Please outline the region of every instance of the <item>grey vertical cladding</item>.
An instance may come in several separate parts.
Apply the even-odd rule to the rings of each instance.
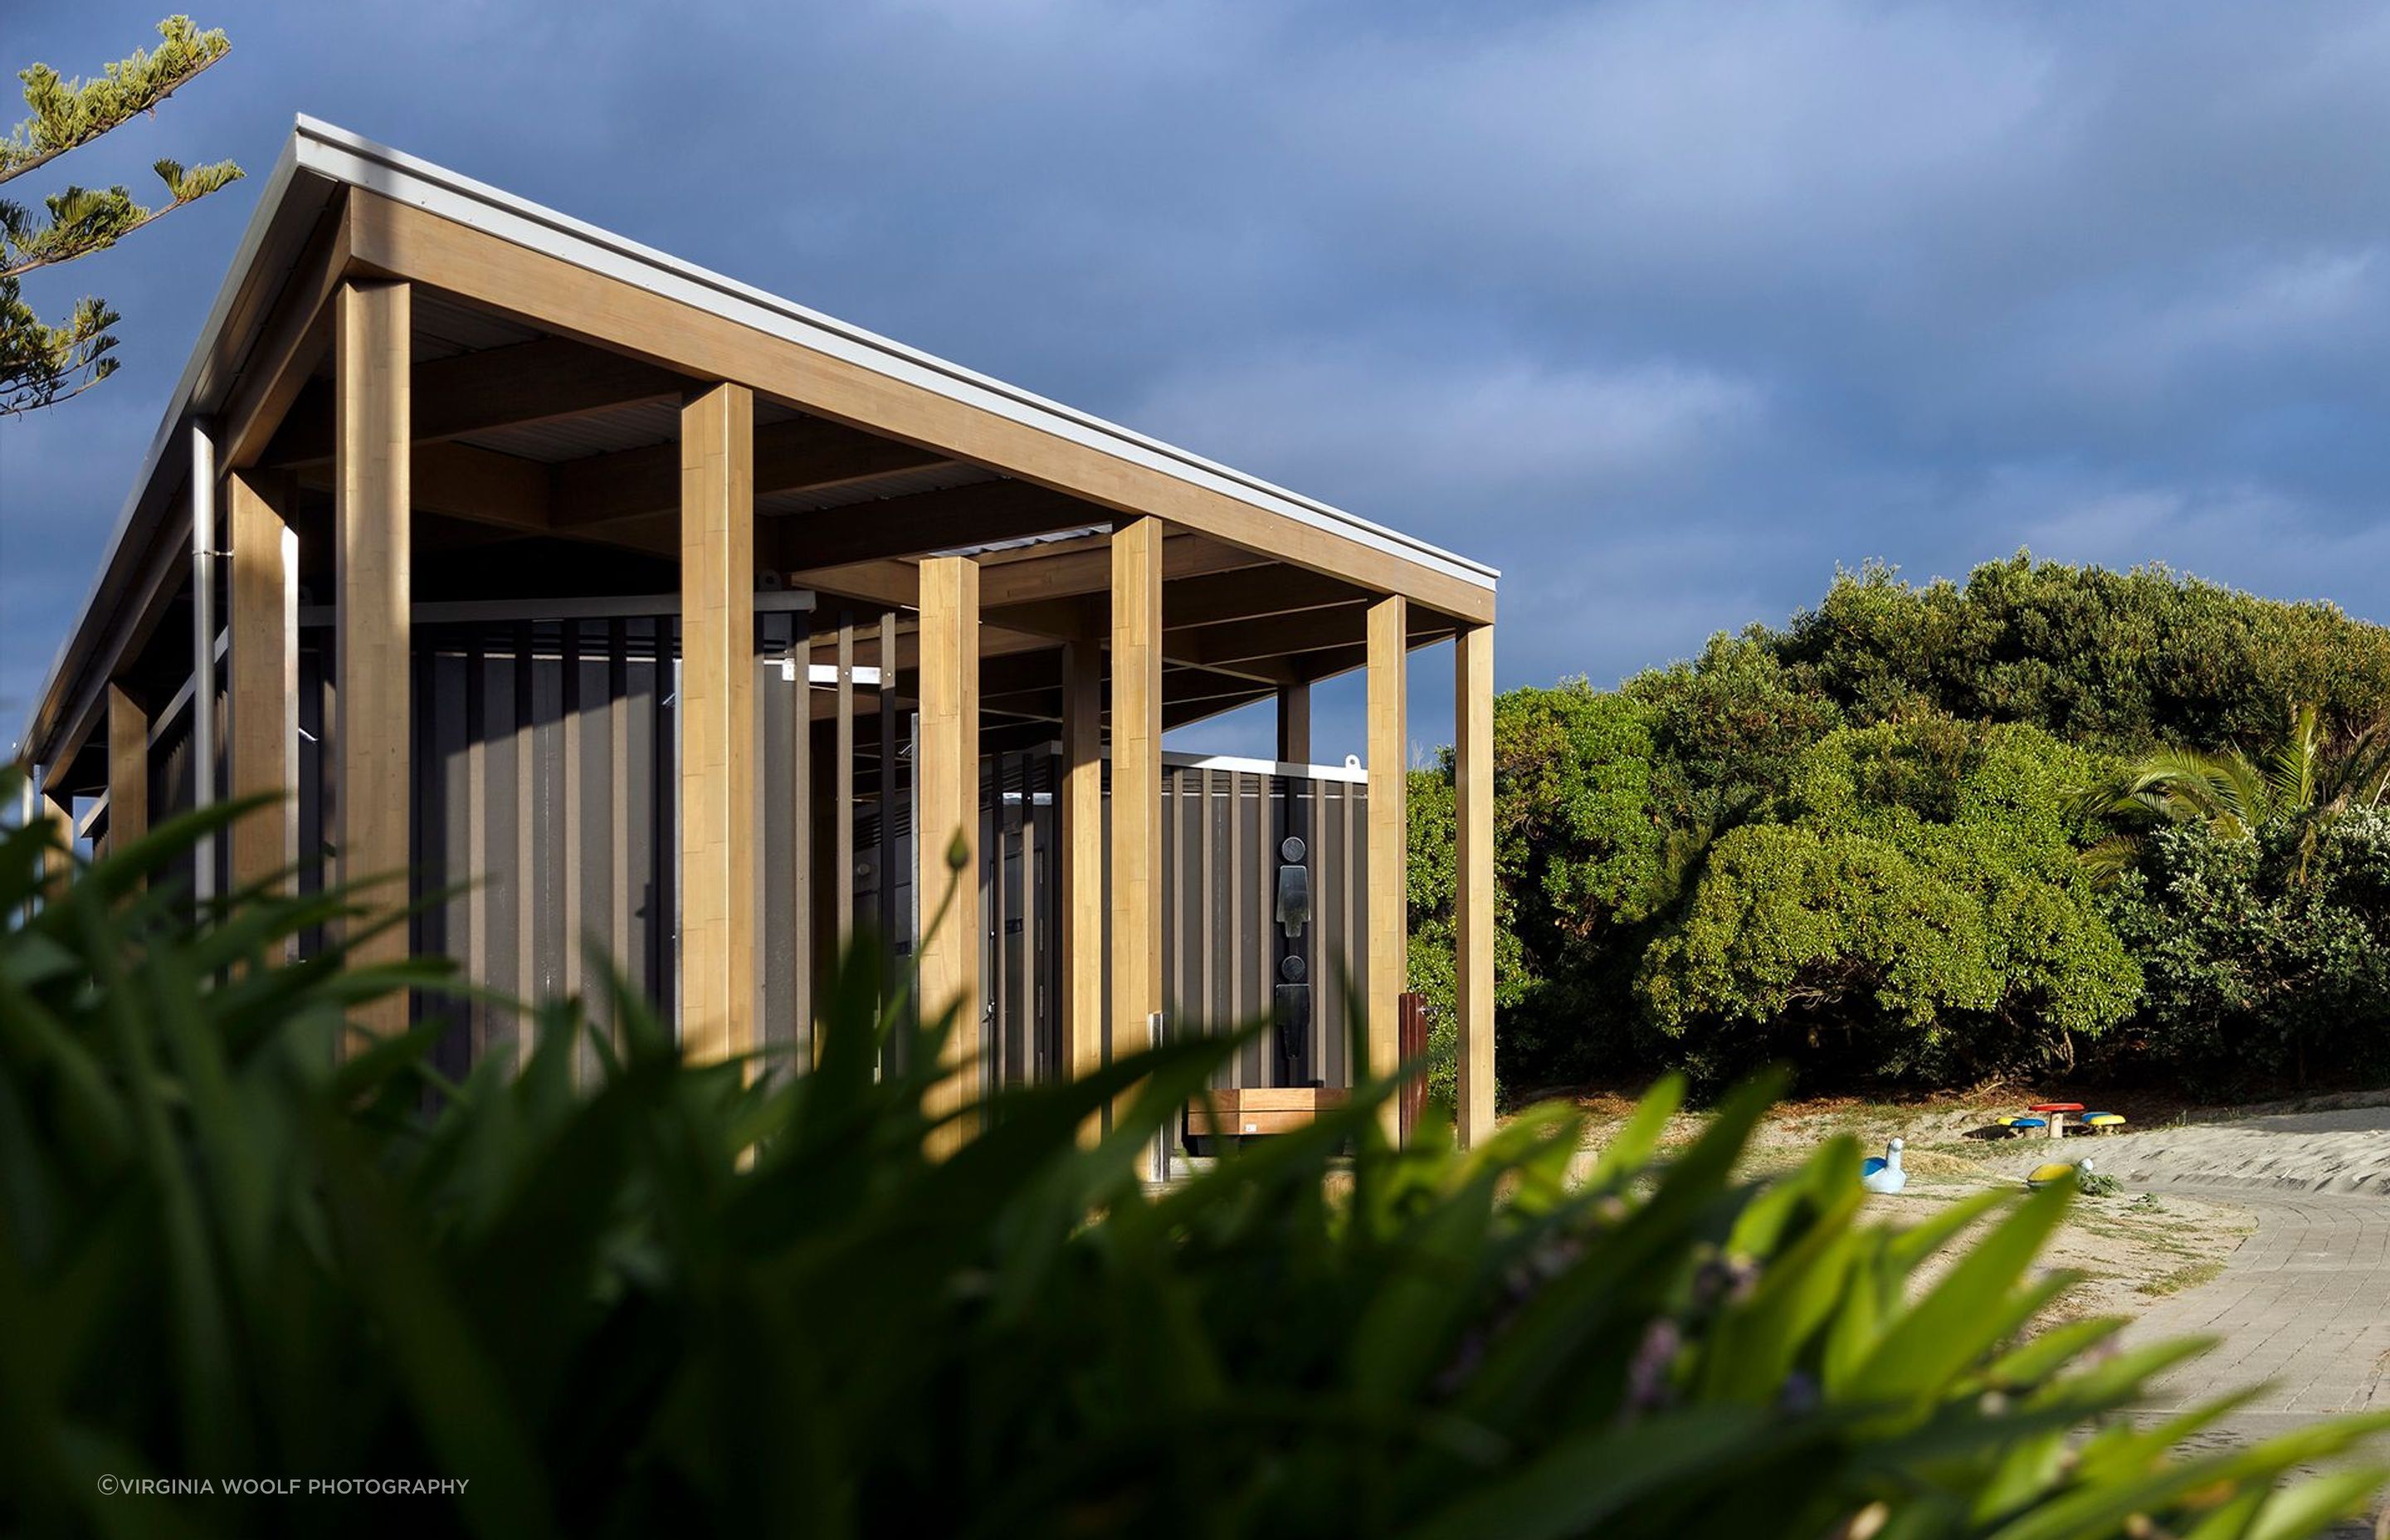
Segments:
[[[798,688],[783,680],[783,664],[776,655],[787,649],[784,617],[768,617],[782,622],[781,634],[767,639],[767,654],[758,664],[754,753],[758,769],[752,816],[758,840],[755,862],[757,912],[765,918],[757,933],[761,1033],[765,1046],[777,1052],[792,1051],[797,1039],[798,1006],[795,972],[802,953],[796,928],[790,921],[796,886],[793,855],[795,810],[786,790],[794,776],[791,720],[796,714]]]
[[[324,890],[326,866],[325,776],[328,723],[332,717],[328,654],[322,645],[310,645],[303,635],[299,657],[299,739],[297,759],[298,829],[298,892],[316,895]],[[301,956],[315,956],[324,944],[323,928],[315,926],[302,933],[299,939]]]
[[[578,987],[600,1030],[611,1030],[598,961],[614,969],[670,1020],[675,936],[676,624],[663,616],[499,626],[419,625],[416,670],[418,945],[456,959],[467,980],[509,995],[547,996]],[[1364,968],[1366,787],[1339,777],[1285,776],[1253,765],[1168,764],[1163,773],[1164,978],[1173,1033],[1232,1030],[1271,1019],[1281,957],[1300,956],[1312,989],[1311,1029],[1299,1046],[1296,1077],[1349,1084],[1349,981]],[[813,876],[833,788],[829,731],[815,734],[815,688],[802,666],[803,616],[772,615],[758,636],[754,807],[763,1035],[765,1051],[798,1068],[810,1061],[816,920],[832,907]],[[983,1008],[960,1029],[980,1045],[990,1086],[1049,1080],[1062,1061],[1058,754],[1037,748],[983,759],[981,836]],[[896,747],[853,811],[858,869],[844,875],[859,914],[892,917],[900,955],[913,929],[910,713],[876,738]],[[330,634],[311,627],[301,653],[301,883],[319,887],[329,815]],[[481,999],[426,995],[421,1008],[456,1023],[437,1056],[443,1071],[463,1074],[482,1054],[525,1051],[516,1013]],[[1274,916],[1280,842],[1292,833],[1305,840],[1315,914],[1303,937],[1287,943]],[[152,757],[152,801],[161,817],[192,801],[189,739],[169,726]],[[1222,1084],[1273,1084],[1286,1077],[1275,1032],[1267,1032],[1220,1071]],[[594,1048],[576,1051],[582,1073],[594,1072]]]
[[[653,1000],[669,974],[669,922],[662,916],[671,867],[669,812],[659,804],[659,764],[669,766],[668,746],[657,734],[672,676],[669,652],[659,668],[654,622],[597,622],[516,627],[419,626],[414,675],[417,771],[413,889],[424,910],[413,928],[418,948],[455,959],[464,979],[510,997],[538,999],[579,990],[600,1025],[608,1023],[604,980],[586,947]],[[329,632],[312,628],[301,651],[300,828],[302,888],[320,887],[328,818]],[[527,1022],[508,1007],[467,995],[426,993],[418,1009],[454,1023],[434,1057],[443,1071],[461,1073],[486,1052],[525,1052]],[[584,1072],[595,1072],[594,1048],[575,1052]]]
[[[148,759],[149,774],[148,800],[153,828],[173,816],[193,811],[196,789],[187,713],[181,713],[168,723],[152,744]],[[188,850],[170,863],[162,885],[168,885],[187,911],[195,890],[197,862]]]
[[[479,935],[477,981],[509,996],[520,997],[520,913],[528,874],[519,866],[518,782],[522,764],[531,757],[531,735],[517,716],[517,660],[502,640],[483,659],[479,718],[473,725],[483,747],[484,781],[477,789],[482,808],[478,848],[471,853],[486,900]],[[485,1005],[477,1009],[476,1055],[519,1052],[517,1013],[502,1006]]]
[[[576,759],[579,779],[576,826],[569,836],[578,842],[576,925],[568,925],[562,943],[580,960],[577,974],[594,1024],[610,1029],[613,1014],[607,1000],[602,959],[611,950],[616,913],[623,902],[615,879],[616,784],[610,648],[602,626],[577,628],[574,699],[567,714],[571,752]],[[585,1038],[575,1055],[583,1076],[595,1074],[595,1045]]]
[[[1344,973],[1360,966],[1366,886],[1357,869],[1364,852],[1366,789],[1344,780],[1280,776],[1240,767],[1164,765],[1164,975],[1170,993],[1172,1032],[1234,1030],[1273,1018],[1279,959],[1290,950],[1303,958],[1312,989],[1312,1023],[1295,1076],[1339,1084],[1350,1083],[1344,1016],[1354,994],[1345,987]],[[1314,918],[1302,936],[1288,944],[1275,917],[1280,841],[1291,832],[1304,836],[1315,902]],[[1286,1079],[1274,1031],[1248,1045],[1218,1074],[1222,1085],[1270,1085]]]
[[[189,711],[180,712],[161,727],[149,756],[149,797],[153,828],[173,815],[187,813],[197,807],[198,779]],[[198,889],[199,860],[212,853],[213,892],[223,893],[228,871],[230,841],[218,839],[199,847],[199,856],[179,857],[167,875],[186,905],[191,905]],[[219,741],[216,753],[216,786],[225,785],[225,746]],[[226,704],[220,683],[216,694],[217,721],[223,721]]]

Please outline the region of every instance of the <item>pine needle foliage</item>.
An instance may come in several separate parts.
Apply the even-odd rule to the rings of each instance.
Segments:
[[[96,139],[140,113],[152,110],[179,88],[223,58],[230,47],[222,29],[199,30],[186,16],[177,15],[160,22],[161,44],[155,50],[138,49],[123,59],[106,66],[100,78],[65,79],[47,64],[34,63],[19,72],[30,115],[0,145],[0,184]]]
[[[2250,1449],[2187,1448],[2219,1407],[2140,1428],[2118,1415],[2195,1342],[2115,1347],[2113,1319],[2022,1330],[2068,1283],[2033,1265],[2074,1193],[1985,1194],[1905,1230],[1870,1221],[1848,1139],[1770,1181],[1741,1174],[1767,1084],[1729,1097],[1691,1146],[1660,1149],[1681,1087],[1664,1084],[1582,1176],[1574,1112],[1543,1106],[1459,1153],[1436,1118],[1403,1149],[1376,1132],[1386,1084],[1361,1087],[1350,1109],[1159,1192],[1137,1181],[1136,1154],[1244,1038],[1190,1037],[1066,1085],[1009,1091],[958,1115],[932,1110],[951,1014],[880,1009],[877,961],[856,954],[829,989],[816,1065],[688,1064],[642,1001],[612,981],[610,1033],[594,1034],[572,1004],[542,1007],[531,1057],[445,1084],[427,1066],[438,1022],[340,1059],[346,1013],[392,988],[447,985],[442,965],[353,966],[338,948],[285,962],[285,941],[353,908],[343,897],[236,892],[198,918],[166,875],[229,811],[177,820],[55,883],[32,918],[0,929],[0,1531],[49,1534],[920,1535],[1884,1536],[2047,1540],[2163,1534],[2226,1540],[2309,1534],[2366,1504],[2382,1472],[2343,1469],[2275,1491],[2294,1466],[2344,1454],[2389,1418],[2322,1420]],[[217,1482],[228,1476],[460,1478],[461,1495],[414,1498],[102,1495],[104,1477]],[[40,824],[0,838],[0,911],[17,915],[38,890],[51,834]],[[943,1115],[972,1116],[985,1130],[943,1162],[923,1148]],[[1129,1108],[1091,1148],[1077,1131],[1118,1097]],[[1911,1275],[1949,1248],[1960,1253],[1930,1284]],[[585,1035],[599,1071],[575,1078]]]
[[[43,199],[39,209],[0,198],[0,417],[70,400],[114,373],[117,313],[95,296],[78,301],[61,323],[48,324],[24,301],[18,279],[30,273],[107,250],[135,231],[241,178],[240,167],[229,160],[190,167],[168,157],[152,166],[167,195],[155,208],[140,203],[122,185],[98,190],[73,185]],[[26,173],[154,109],[178,88],[225,58],[230,45],[222,30],[201,31],[179,14],[160,23],[161,45],[109,65],[99,78],[70,80],[40,62],[19,71],[31,114],[0,144],[0,184]]]

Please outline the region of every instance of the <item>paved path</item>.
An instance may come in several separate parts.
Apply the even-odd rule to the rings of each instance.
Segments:
[[[2335,1413],[2390,1409],[2390,1200],[2368,1196],[2287,1193],[2279,1189],[2185,1184],[2182,1188],[2251,1208],[2258,1228],[2231,1256],[2217,1280],[2157,1303],[2127,1331],[2128,1341],[2198,1333],[2222,1339],[2216,1350],[2175,1370],[2157,1389],[2156,1406],[2178,1407],[2259,1381],[2272,1381],[2269,1391],[2229,1420],[2229,1431],[2258,1437]]]
[[[2390,1199],[2192,1182],[2152,1185],[2159,1190],[2194,1191],[2245,1206],[2255,1213],[2258,1228],[2231,1256],[2218,1279],[2158,1303],[2126,1330],[2127,1342],[2186,1334],[2220,1338],[2213,1351],[2177,1368],[2159,1383],[2148,1405],[2156,1414],[2178,1410],[2260,1381],[2270,1385],[2258,1398],[2185,1444],[2189,1449],[2214,1450],[2283,1433],[2332,1414],[2390,1409]],[[2371,1522],[2353,1521],[2332,1531],[2334,1536],[2370,1536],[2377,1533]]]

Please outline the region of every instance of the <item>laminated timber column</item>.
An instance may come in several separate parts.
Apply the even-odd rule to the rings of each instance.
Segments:
[[[1063,1059],[1071,1078],[1086,1078],[1099,1070],[1104,1060],[1103,945],[1105,918],[1101,720],[1103,706],[1102,656],[1089,642],[1072,642],[1063,647],[1062,751],[1060,811],[1060,955]],[[1092,1143],[1100,1136],[1102,1120],[1098,1114],[1081,1126],[1082,1142]]]
[[[1457,1004],[1458,1047],[1457,1132],[1465,1148],[1479,1144],[1493,1132],[1495,1110],[1495,927],[1498,923],[1494,868],[1493,626],[1462,626],[1456,638],[1456,855]]]
[[[1162,908],[1163,567],[1163,524],[1152,516],[1120,520],[1111,534],[1111,836],[1110,848],[1111,997],[1111,1040],[1114,1059],[1139,1053],[1151,1045],[1151,1020],[1163,1008]],[[1125,1111],[1135,1093],[1132,1088],[1114,1100],[1115,1117]]]
[[[45,788],[38,798],[39,815],[49,828],[53,843],[43,853],[42,889],[46,901],[61,896],[72,871],[72,852],[75,835],[70,802],[54,797]]]
[[[756,1046],[757,949],[753,903],[755,833],[750,822],[754,802],[754,529],[752,395],[745,386],[724,383],[690,395],[681,411],[681,661],[678,717],[681,737],[680,1031],[685,1054],[692,1059],[717,1060],[749,1053]]]
[[[120,685],[111,682],[107,690],[108,768],[109,808],[107,841],[109,852],[119,852],[144,836],[148,830],[148,739],[151,720],[144,706]]]
[[[932,557],[919,563],[919,728],[915,768],[918,790],[915,847],[919,1001],[924,1024],[951,1010],[952,1022],[944,1051],[947,1072],[934,1087],[927,1110],[932,1117],[952,1113],[975,1098],[980,1051],[981,942],[978,831],[980,828],[979,678],[980,568],[968,557]],[[953,1153],[972,1132],[966,1119],[944,1124],[931,1135],[928,1149],[934,1156]],[[882,765],[883,786],[893,766]],[[893,661],[883,655],[883,672]]]
[[[403,905],[408,894],[401,880],[410,858],[411,526],[410,287],[404,282],[344,284],[338,298],[335,328],[336,506],[337,843],[342,883],[375,882],[364,899],[384,911]],[[405,995],[393,995],[351,1012],[352,1024],[375,1036],[395,1035],[407,1025]],[[389,926],[359,941],[351,956],[374,965],[405,959],[409,946],[405,927]]]
[[[234,471],[227,485],[230,562],[228,631],[229,792],[236,799],[269,793],[284,799],[277,806],[246,815],[230,831],[230,883],[236,891],[286,870],[296,858],[297,731],[296,537],[288,523],[296,484],[287,473]]]
[[[1407,599],[1394,595],[1370,603],[1367,622],[1367,745],[1368,749],[1366,1066],[1373,1079],[1392,1075],[1399,1060],[1399,998],[1407,984]],[[1381,1104],[1381,1122],[1389,1139],[1395,1137],[1399,1110],[1394,1097]]]

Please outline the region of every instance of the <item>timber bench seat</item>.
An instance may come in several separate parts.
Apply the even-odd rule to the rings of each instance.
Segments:
[[[1284,1134],[1311,1124],[1323,1110],[1343,1106],[1348,1098],[1344,1089],[1330,1087],[1247,1087],[1220,1089],[1189,1098],[1186,1111],[1186,1133],[1190,1139],[1224,1136],[1240,1137]]]

